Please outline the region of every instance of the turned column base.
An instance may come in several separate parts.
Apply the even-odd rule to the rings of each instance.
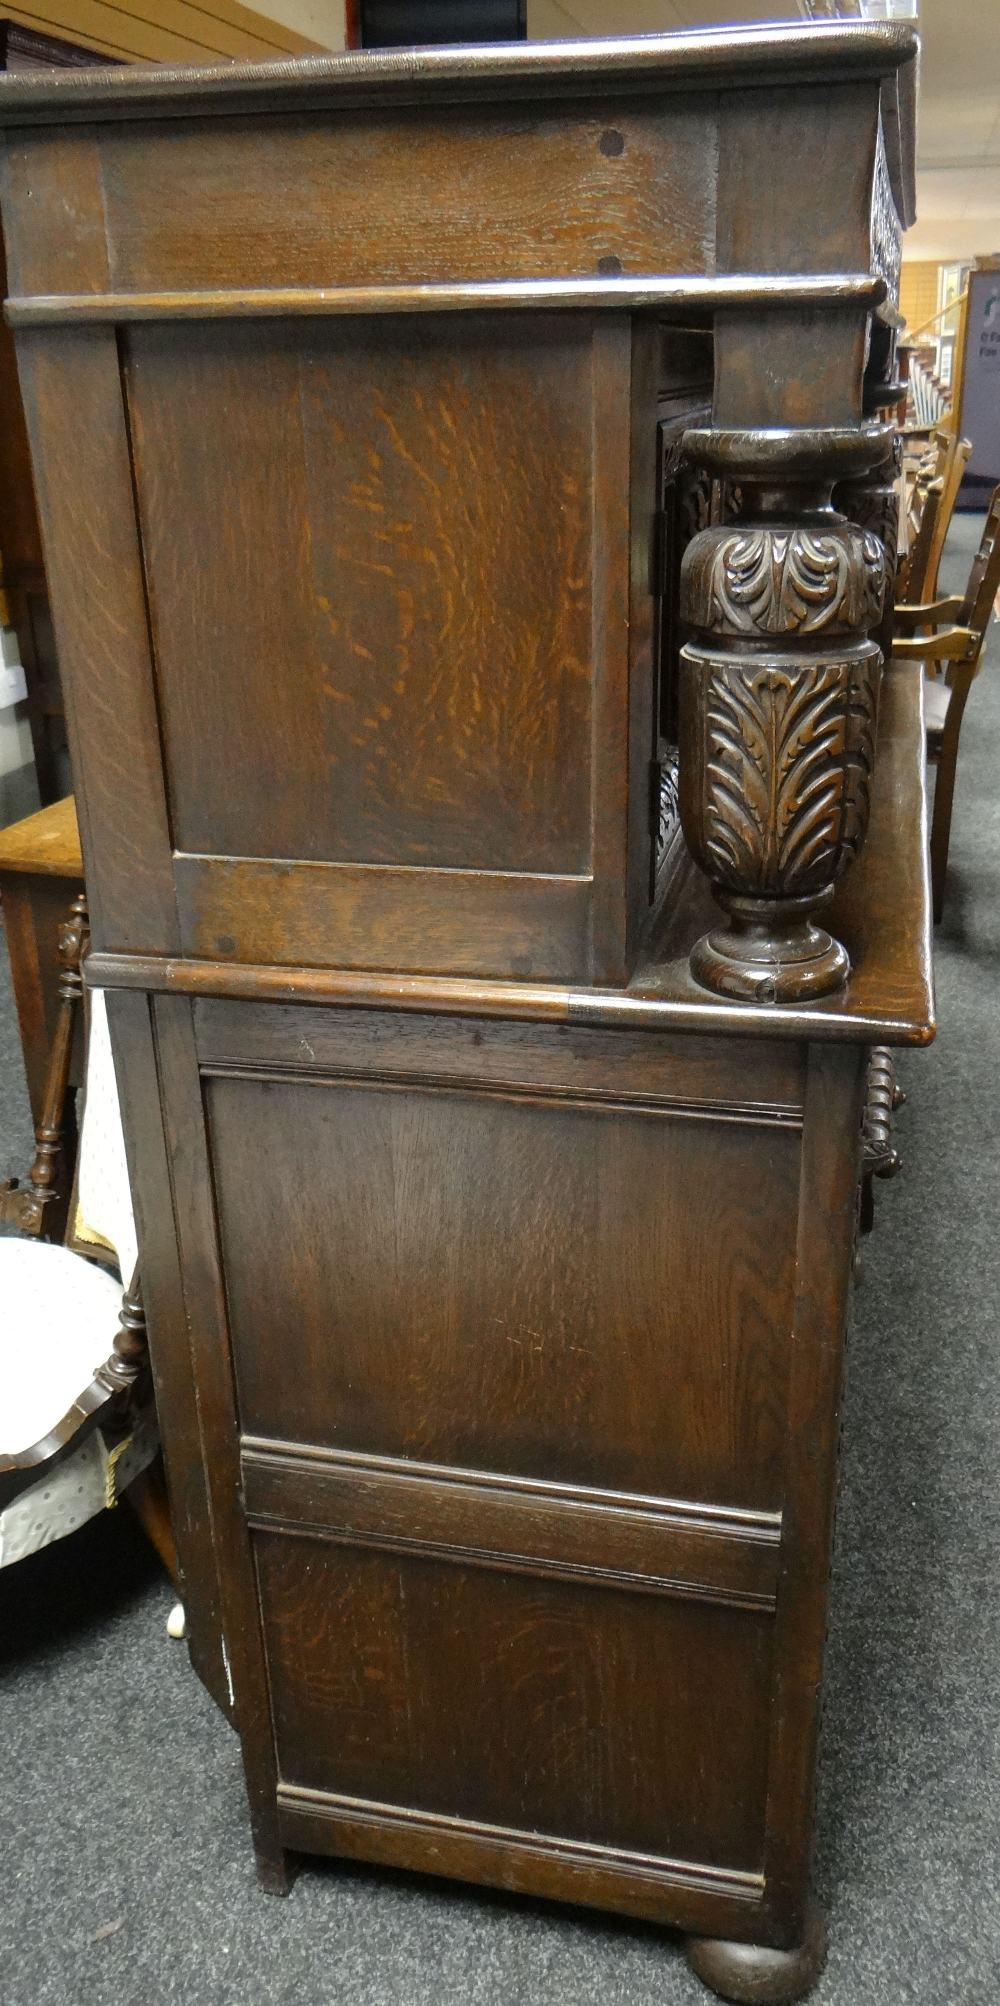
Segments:
[[[765,899],[719,892],[715,894],[729,922],[705,935],[692,950],[690,965],[695,979],[710,991],[742,1001],[785,1004],[809,1001],[842,987],[851,968],[846,950],[810,917],[831,893],[801,898]]]
[[[788,2006],[804,1997],[818,1980],[826,1959],[826,1932],[821,1910],[812,1902],[808,1913],[805,1937],[800,1945],[790,1950],[704,1938],[689,1938],[686,1948],[689,1963],[695,1974],[721,1998],[745,2006]]]

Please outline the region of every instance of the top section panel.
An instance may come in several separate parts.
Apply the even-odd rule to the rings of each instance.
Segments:
[[[655,92],[699,86],[740,88],[784,82],[844,81],[850,77],[887,78],[914,59],[919,45],[913,29],[902,23],[846,22],[713,30],[685,34],[571,42],[402,50],[200,68],[149,67],[53,72],[44,77],[0,75],[0,123],[2,127],[119,119],[334,108],[367,104],[499,100]]]

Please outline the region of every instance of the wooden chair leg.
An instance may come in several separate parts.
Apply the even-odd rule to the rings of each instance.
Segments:
[[[76,1014],[82,997],[81,965],[90,934],[86,895],[81,891],[73,901],[66,919],[59,926],[58,951],[60,966],[59,1009],[40,1121],[35,1132],[35,1154],[26,1183],[10,1179],[0,1186],[0,1219],[12,1224],[19,1233],[35,1237],[62,1238],[69,1195],[61,1175],[69,1082]]]
[[[149,1541],[156,1551],[175,1589],[179,1592],[180,1582],[177,1554],[161,1460],[159,1456],[132,1480],[125,1494]]]
[[[934,922],[939,923],[943,914],[944,900],[957,769],[959,730],[950,731],[946,723],[937,768],[930,840],[931,878]]]
[[[148,1368],[147,1334],[140,1273],[137,1266],[124,1293],[112,1355],[98,1375],[109,1388],[123,1395],[128,1403],[144,1389]],[[174,1587],[179,1589],[179,1568],[161,1459],[159,1453],[152,1463],[131,1480],[126,1494],[147,1537],[159,1556]]]

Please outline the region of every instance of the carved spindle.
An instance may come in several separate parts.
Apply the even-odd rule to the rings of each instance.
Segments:
[[[884,552],[877,537],[852,525],[831,504],[833,484],[884,459],[892,439],[889,428],[689,432],[689,457],[740,484],[740,512],[732,523],[703,531],[688,548],[682,568],[682,612],[693,634],[681,655],[680,810],[688,846],[710,879],[728,922],[696,943],[691,971],[703,986],[728,996],[765,1003],[795,1003],[839,988],[849,971],[847,951],[813,920],[865,840],[873,765],[881,650],[869,636],[880,620],[885,582]]]
[[[893,1144],[893,1114],[906,1099],[896,1083],[895,1064],[891,1051],[885,1047],[872,1047],[869,1059],[866,1099],[862,1123],[862,1150],[859,1212],[859,1226],[862,1236],[872,1232],[875,1218],[873,1178],[892,1179],[901,1169],[901,1160]]]
[[[898,1173],[901,1163],[892,1141],[892,1115],[905,1099],[896,1086],[894,1061],[891,1051],[884,1047],[873,1047],[869,1059],[867,1091],[862,1130],[864,1175],[890,1179]]]
[[[60,1188],[67,1099],[76,1015],[82,996],[81,966],[89,938],[89,924],[86,897],[82,890],[73,900],[66,919],[58,927],[57,948],[60,967],[58,1015],[46,1082],[41,1119],[35,1131],[35,1155],[25,1184],[13,1179],[0,1187],[0,1215],[23,1234],[41,1238],[66,1195]]]
[[[119,1316],[119,1328],[115,1336],[113,1352],[96,1376],[113,1391],[131,1391],[144,1374],[148,1363],[146,1321],[138,1266],[134,1271],[128,1288],[124,1291]]]

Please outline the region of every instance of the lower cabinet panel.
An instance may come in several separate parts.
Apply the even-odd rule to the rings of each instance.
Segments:
[[[635,1104],[600,1105],[447,1087],[215,1077],[205,1083],[241,1426],[249,1434],[346,1450],[729,1506],[781,1509],[801,1132],[774,1122],[675,1115]]]
[[[281,1785],[502,1828],[754,1875],[762,1863],[774,1620],[769,1614],[691,1603],[678,1596],[538,1580],[531,1576],[267,1531],[254,1536]]]

